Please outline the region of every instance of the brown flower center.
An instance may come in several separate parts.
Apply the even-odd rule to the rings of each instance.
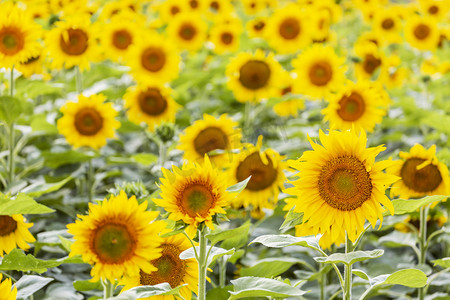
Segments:
[[[431,31],[429,26],[425,24],[421,24],[417,25],[413,32],[415,37],[420,40],[424,40],[425,39],[430,35],[430,31]]]
[[[167,101],[161,94],[160,90],[156,88],[148,88],[147,90],[140,93],[138,97],[138,102],[140,107],[142,111],[149,115],[153,116],[157,116],[161,114],[166,110],[167,106]]]
[[[220,8],[220,4],[216,1],[212,1],[210,4],[210,7],[212,10],[217,12]]]
[[[199,132],[194,141],[194,147],[197,153],[203,157],[207,153],[214,150],[221,149],[226,149],[228,146],[228,138],[226,134],[219,128],[215,127],[208,127]]]
[[[395,23],[394,23],[393,19],[389,18],[384,20],[383,21],[381,25],[383,29],[388,30],[394,27]]]
[[[113,264],[119,264],[130,259],[134,255],[134,251],[136,248],[136,239],[133,232],[127,225],[121,224],[107,223],[101,225],[94,229],[93,236],[91,240],[91,249],[97,256],[102,263]]]
[[[311,67],[309,71],[309,76],[311,83],[317,86],[323,86],[328,84],[328,83],[332,78],[333,72],[330,64],[326,61],[321,61],[314,63]]]
[[[233,40],[233,36],[232,33],[226,32],[225,32],[221,34],[221,38],[220,36],[222,42],[227,45],[231,44]]]
[[[402,167],[401,172],[401,176],[404,183],[408,188],[417,192],[422,193],[426,193],[434,191],[442,182],[442,177],[438,168],[436,165],[430,164],[420,169],[416,168],[425,161],[425,159],[413,157],[406,160]]]
[[[193,0],[189,1],[189,3],[190,7],[194,9],[198,8],[199,4],[197,0]]]
[[[149,47],[144,50],[141,56],[141,63],[143,67],[147,70],[151,72],[157,72],[161,70],[164,66],[166,62],[166,55],[163,51],[162,49],[154,47]]]
[[[256,25],[255,23],[253,27],[255,31],[261,31],[265,26],[266,25],[265,22],[261,21],[257,22]]]
[[[75,29],[71,28],[66,31],[67,37],[63,34],[61,34],[60,39],[60,46],[63,51],[64,52],[69,55],[81,55],[87,50],[88,46],[88,36],[85,31],[79,29]]]
[[[0,52],[7,56],[16,54],[24,48],[24,43],[25,41],[23,33],[17,28],[13,27],[5,27],[0,30]]]
[[[97,134],[101,130],[103,126],[103,119],[100,113],[95,109],[91,107],[84,107],[78,111],[75,115],[74,122],[75,127],[79,133],[83,135],[90,136]]]
[[[180,8],[179,7],[174,5],[174,6],[171,7],[170,10],[171,15],[173,16],[180,12]]]
[[[159,284],[164,282],[168,282],[172,288],[179,286],[183,281],[186,271],[187,266],[185,261],[179,258],[181,251],[178,247],[172,244],[163,244],[159,247],[162,248],[162,253],[160,258],[151,261],[151,264],[155,266],[158,270],[153,272],[149,274],[142,271],[140,271],[140,285],[154,285]]]
[[[239,80],[242,85],[247,88],[252,90],[256,90],[265,87],[270,79],[271,71],[268,65],[264,61],[256,60],[250,60],[243,65],[240,69],[240,73]]]
[[[339,108],[337,111],[338,115],[344,120],[350,122],[356,121],[362,117],[365,111],[365,102],[363,98],[360,94],[356,92],[352,92],[349,96],[343,96],[339,102]]]
[[[283,38],[288,39],[292,39],[296,38],[299,34],[301,30],[300,24],[298,20],[294,18],[286,18],[281,24],[279,28],[279,33]]]
[[[115,47],[121,50],[127,49],[128,47],[132,42],[132,37],[128,31],[126,30],[118,30],[113,33],[113,35],[112,40]]]
[[[365,60],[363,62],[363,67],[364,71],[368,74],[373,74],[377,68],[381,65],[381,60],[377,58],[373,55],[371,54],[369,54],[365,56]]]
[[[183,39],[189,41],[193,39],[197,33],[197,29],[192,24],[188,23],[184,23],[180,28],[178,34],[179,32],[179,36]]]
[[[247,178],[251,175],[252,176],[246,187],[247,190],[256,191],[263,190],[269,187],[274,183],[277,178],[277,169],[274,168],[273,163],[269,157],[267,157],[268,163],[266,164],[262,161],[259,152],[254,152],[248,156],[241,162],[237,168],[236,173],[236,179],[239,181],[245,180]]]
[[[0,237],[2,236],[6,236],[14,232],[17,228],[17,223],[12,217],[5,215],[0,215]]]
[[[438,13],[439,11],[439,7],[435,5],[433,5],[429,7],[428,12],[429,13],[433,15]]]
[[[292,92],[292,86],[289,86],[287,87],[283,89],[282,88],[281,94],[284,95],[288,94]]]
[[[213,187],[208,183],[200,181],[194,181],[196,182],[191,182],[185,185],[183,188],[179,189],[179,193],[177,197],[177,204],[180,209],[186,214],[193,218],[198,216],[205,217],[208,215],[211,208],[215,204],[217,195],[212,191]]]
[[[349,211],[354,210],[362,205],[366,200],[370,199],[372,192],[372,184],[370,176],[364,165],[358,158],[351,156],[342,156],[330,159],[322,168],[320,174],[318,182],[318,187],[321,198],[332,207],[342,211]]]

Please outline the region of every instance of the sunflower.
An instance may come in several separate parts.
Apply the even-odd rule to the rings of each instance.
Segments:
[[[319,14],[325,13],[332,24],[336,23],[341,19],[342,15],[342,9],[340,5],[335,2],[337,1],[331,0],[322,0],[316,1],[318,0],[312,2],[312,8]]]
[[[355,64],[355,70],[356,76],[358,80],[367,80],[372,79],[378,76],[386,68],[385,57],[383,54],[374,43],[369,43],[357,43],[354,48],[355,53],[359,60]]]
[[[230,195],[226,190],[226,177],[220,170],[213,168],[207,155],[205,155],[204,163],[201,165],[193,163],[184,164],[181,169],[173,165],[173,172],[167,169],[161,168],[164,176],[161,180],[161,194],[162,199],[153,199],[154,203],[162,207],[168,212],[170,212],[169,219],[176,221],[180,220],[189,225],[186,229],[186,232],[189,236],[194,237],[199,224],[204,222],[209,228],[213,229],[212,217],[218,213],[222,214],[226,213],[223,207],[229,204],[231,199]]]
[[[355,44],[358,45],[362,45],[368,43],[372,43],[377,47],[381,46],[383,43],[383,37],[376,33],[372,30],[373,31],[368,31],[364,32],[358,36],[357,40]]]
[[[67,69],[77,65],[81,70],[90,69],[90,63],[99,59],[99,50],[96,38],[96,32],[90,22],[89,15],[79,14],[81,15],[73,15],[55,23],[56,27],[48,32],[45,41],[46,47],[52,60],[52,67],[58,69],[63,67]]]
[[[92,148],[97,149],[105,145],[107,138],[113,138],[115,130],[120,126],[120,122],[114,119],[118,112],[113,108],[112,103],[103,103],[107,97],[101,94],[86,97],[80,93],[78,98],[78,102],[68,102],[60,109],[64,116],[58,120],[57,127],[59,132],[66,137],[67,142],[76,148],[83,146],[87,146]]]
[[[410,152],[400,152],[399,156],[403,160],[395,161],[395,165],[388,169],[388,171],[402,178],[391,187],[391,197],[397,195],[401,198],[406,199],[426,196],[427,195],[448,195],[450,191],[450,181],[448,167],[443,163],[438,161],[436,154],[436,146],[434,145],[427,150],[421,144],[415,144],[410,150]]]
[[[150,86],[146,87],[140,86],[134,86],[129,88],[123,97],[125,101],[125,108],[127,108],[127,115],[129,120],[137,124],[144,122],[148,125],[149,130],[153,131],[155,127],[163,122],[167,122],[174,123],[176,112],[179,106],[173,99],[171,96],[172,91],[170,88],[162,86]]]
[[[222,115],[217,119],[210,115],[204,114],[202,120],[198,120],[185,129],[185,134],[180,136],[180,140],[177,148],[184,151],[183,158],[188,161],[202,163],[206,153],[216,166],[222,166],[227,163],[230,153],[217,154],[215,155],[209,153],[210,151],[219,150],[231,151],[233,149],[240,149],[241,132],[239,128],[235,128],[239,125],[225,114]]]
[[[210,20],[214,20],[216,17],[229,15],[234,11],[234,7],[233,6],[229,0],[206,0],[206,2],[207,10],[206,8],[207,16]]]
[[[289,188],[285,191],[295,196],[289,199],[285,209],[290,210],[293,206],[295,212],[304,212],[303,220],[314,233],[328,234],[333,243],[340,244],[342,235],[345,230],[353,243],[364,228],[366,218],[374,228],[378,219],[380,219],[380,227],[383,217],[381,204],[387,208],[393,214],[394,207],[385,194],[386,186],[397,180],[397,176],[383,173],[382,170],[391,165],[390,161],[375,162],[375,157],[386,148],[381,146],[366,148],[367,139],[364,130],[358,135],[355,130],[341,132],[331,130],[327,136],[320,130],[319,136],[323,146],[316,144],[309,139],[314,151],[307,151],[297,160],[288,161],[289,165],[300,172],[298,173],[299,179],[290,182],[295,187]]]
[[[153,3],[149,6],[151,10],[155,10],[159,13],[159,17],[163,23],[167,23],[172,20],[175,16],[176,15],[181,13],[185,13],[189,10],[186,6],[186,2],[185,1],[175,0],[168,0],[163,2],[154,4]]]
[[[179,52],[174,47],[172,43],[163,37],[152,32],[146,31],[140,34],[140,38],[136,40],[136,42],[131,48],[128,56],[126,59],[131,69],[131,73],[136,80],[137,81],[143,84],[147,84],[150,82],[156,84],[164,84],[178,77],[180,60]]]
[[[401,43],[402,39],[400,35],[400,32],[402,28],[401,20],[397,11],[394,7],[381,10],[377,10],[374,16],[373,20],[372,25],[374,32],[380,36],[382,40],[388,43]]]
[[[439,32],[436,21],[430,17],[422,17],[415,15],[411,15],[408,19],[405,26],[404,32],[406,41],[413,47],[420,50],[435,50],[439,42]]]
[[[8,254],[10,252],[18,246],[20,248],[27,251],[30,247],[26,242],[34,242],[35,239],[28,230],[28,228],[32,227],[34,223],[26,223],[26,219],[20,214],[16,214],[11,216],[5,215],[0,215],[0,255],[2,258],[4,254]]]
[[[101,12],[99,16],[99,21],[111,20],[115,16],[123,14],[130,14],[135,16],[135,18],[141,18],[140,14],[136,13],[140,9],[137,5],[139,1],[129,0],[123,0],[119,1],[109,1],[105,3],[102,7]]]
[[[89,203],[89,215],[78,215],[78,219],[73,223],[67,225],[68,232],[73,235],[75,241],[72,245],[69,256],[81,255],[84,262],[94,265],[91,271],[92,281],[97,281],[101,279],[107,279],[113,282],[124,275],[133,276],[139,275],[140,270],[149,273],[157,269],[149,262],[161,256],[159,247],[162,241],[158,234],[165,231],[166,223],[162,221],[154,221],[159,212],[146,211],[147,201],[139,204],[134,195],[128,199],[124,191],[120,191],[119,195],[105,199],[98,204]]]
[[[266,1],[264,0],[243,0],[239,2],[241,2],[244,8],[245,13],[248,15],[253,15],[258,13],[262,11],[267,8]]]
[[[167,28],[167,33],[170,39],[181,49],[185,49],[194,52],[202,48],[204,43],[206,39],[206,35],[208,27],[206,23],[202,20],[201,15],[196,15],[192,13],[183,13],[181,14],[177,14],[170,22]]]
[[[287,169],[287,163],[282,160],[286,157],[280,155],[278,152],[270,148],[263,151],[261,150],[262,142],[262,136],[260,136],[256,145],[247,144],[244,150],[235,156],[231,165],[228,171],[229,186],[244,180],[250,176],[252,176],[246,187],[232,202],[233,208],[250,207],[254,217],[263,217],[263,208],[273,209],[277,203],[279,191],[284,187],[283,185],[286,178],[283,170]]]
[[[41,27],[32,21],[32,17],[27,12],[20,9],[10,2],[2,2],[0,5],[0,67],[10,68],[14,65],[29,60],[39,49],[39,40],[42,34]]]
[[[342,230],[335,234],[337,234],[337,236],[333,239],[330,233],[331,232],[327,232],[321,233],[322,235],[319,241],[319,245],[324,249],[330,249],[333,244],[340,245],[345,242],[345,230]],[[316,235],[319,233],[318,230],[311,225],[307,222],[295,226],[295,235],[299,237],[309,236],[312,235]]]
[[[197,294],[198,280],[198,264],[194,258],[185,260],[179,258],[180,253],[192,247],[187,237],[182,234],[177,234],[164,239],[159,247],[161,250],[161,257],[160,257],[149,262],[158,269],[148,274],[141,270],[137,276],[125,277],[121,282],[124,286],[123,290],[127,290],[136,286],[143,285],[156,285],[164,282],[168,282],[172,288],[185,284],[188,284],[180,289],[180,293],[183,299],[190,300],[193,292]],[[176,299],[172,296],[155,296],[141,299],[162,300],[169,300]]]
[[[226,74],[228,78],[227,84],[228,88],[232,90],[237,100],[241,102],[257,102],[262,99],[271,97],[275,94],[278,85],[279,75],[282,69],[280,64],[275,60],[274,56],[271,52],[266,56],[262,50],[258,49],[255,54],[241,52],[235,58],[231,60],[226,69]]]
[[[307,11],[310,12],[311,20],[310,18],[309,23],[313,25],[313,30],[311,30],[312,41],[318,43],[316,42],[328,41],[330,34],[330,28],[332,20],[328,11],[324,10],[312,10],[314,11]]]
[[[46,62],[46,58],[43,52],[43,48],[41,45],[32,56],[27,59],[27,60],[15,65],[15,68],[22,73],[23,76],[27,78],[31,77],[34,74],[42,74],[45,79],[49,78],[50,76],[45,70],[44,66]]]
[[[17,296],[17,288],[14,284],[14,286],[12,286],[12,282],[10,278],[7,278],[3,281],[1,281],[3,276],[4,275],[0,273],[0,295],[2,295],[2,299],[5,300],[16,300]]]
[[[282,77],[283,86],[278,89],[278,97],[285,99],[280,102],[276,103],[273,107],[274,112],[281,117],[285,117],[289,116],[296,117],[298,116],[298,111],[304,109],[305,105],[303,99],[292,98],[292,92],[295,81],[289,72],[282,72]]]
[[[222,54],[228,52],[234,52],[238,50],[239,46],[240,35],[242,31],[242,27],[240,24],[232,22],[234,23],[228,24],[220,23],[211,28],[209,35],[209,39],[214,45],[214,52],[218,54]]]
[[[258,17],[248,21],[246,24],[246,29],[247,33],[250,38],[260,38],[264,37],[267,27],[268,18],[266,17]]]
[[[275,11],[268,21],[266,33],[266,38],[270,46],[279,53],[294,53],[311,43],[311,34],[308,29],[309,18],[307,14],[299,8],[299,6],[295,4],[291,4]]]
[[[330,128],[346,130],[353,127],[358,131],[362,129],[367,131],[372,132],[376,124],[381,123],[383,117],[386,113],[387,108],[384,99],[380,96],[382,95],[378,88],[369,82],[362,82],[354,83],[350,82],[342,89],[337,93],[332,95],[328,98],[329,102],[327,108],[323,109],[324,121],[330,121]]]
[[[294,86],[294,92],[300,94],[306,94],[318,98],[326,96],[330,92],[337,90],[345,81],[345,77],[344,75],[346,68],[344,65],[344,58],[338,57],[331,46],[326,46],[315,44],[303,52],[294,59],[292,63],[294,70],[297,74],[296,84]]]
[[[181,2],[185,2],[188,9],[188,12],[191,13],[203,15],[208,8],[208,4],[206,0],[181,0]]]
[[[400,66],[402,60],[396,55],[391,55],[387,60],[387,66],[380,75],[380,81],[385,85],[387,89],[402,87],[406,79],[409,72],[407,68]]]
[[[421,10],[427,15],[433,18],[437,21],[441,21],[442,20],[447,16],[450,9],[450,4],[448,1],[440,0],[419,0],[419,2],[421,6]]]

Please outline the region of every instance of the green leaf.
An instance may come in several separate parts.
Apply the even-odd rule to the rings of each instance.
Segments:
[[[382,284],[397,284],[413,288],[420,288],[425,286],[427,282],[427,277],[423,271],[416,269],[406,269],[397,271],[390,275],[388,277]]]
[[[441,201],[449,197],[450,196],[440,195],[435,195],[431,196],[427,196],[423,198],[419,199],[398,199],[392,200],[392,205],[393,203],[395,215],[401,215],[410,213],[416,211],[421,207],[425,206],[431,203]],[[385,216],[390,215],[389,211],[386,211],[382,214]]]
[[[158,156],[155,155],[150,153],[139,153],[131,156],[132,159],[136,162],[145,166],[149,166],[149,165],[153,164],[158,161]]]
[[[58,239],[59,238],[64,249],[68,252],[70,252],[71,246],[73,243],[73,242],[66,238],[60,235],[58,235]]]
[[[364,271],[357,269],[352,269],[352,273],[365,280],[369,281],[370,279],[370,278]]]
[[[250,276],[271,278],[280,275],[286,271],[296,263],[301,263],[302,261],[294,258],[286,257],[281,257],[279,258],[268,258],[260,260],[250,267],[245,267],[241,269],[240,274],[242,276]]]
[[[305,294],[306,292],[282,282],[277,280],[265,278],[253,277],[242,277],[235,280],[230,280],[234,287],[234,292],[229,292],[231,295],[229,300],[244,298],[249,297],[253,298],[258,297],[272,297],[276,298],[299,297]]]
[[[0,120],[5,122],[5,123],[9,125],[11,124],[19,117],[23,110],[23,105],[24,107],[23,101],[17,98],[9,96],[0,96]]]
[[[26,272],[27,271],[32,271],[37,273],[41,273],[45,272],[49,268],[59,266],[62,262],[54,260],[43,260],[35,258],[32,254],[25,255],[22,250],[16,248],[4,257],[0,266],[0,270],[13,270]]]
[[[294,212],[294,207],[292,207],[289,211],[285,217],[285,221],[283,223],[280,228],[281,229],[279,230],[284,232],[290,229],[296,227],[294,226],[299,225],[303,223],[303,212],[301,213]]]
[[[239,182],[234,185],[231,186],[226,189],[228,192],[233,193],[239,194],[241,191],[245,189],[248,183],[251,178],[251,176],[250,176],[244,180]]]
[[[314,236],[304,237],[296,237],[289,235],[265,235],[258,237],[249,244],[260,243],[267,247],[277,248],[281,248],[289,246],[297,245],[317,250],[320,249],[319,243],[319,238]]]
[[[397,231],[394,231],[382,237],[377,241],[389,247],[402,247],[407,246],[412,247],[416,245],[416,236],[411,233],[405,233]]]
[[[53,278],[47,278],[39,276],[33,275],[24,275],[16,282],[17,292],[17,299],[25,299],[29,297],[35,293],[37,291],[41,289],[45,286],[50,282],[54,280]]]
[[[206,238],[211,241],[211,245],[215,245],[217,242],[232,238],[237,236],[241,236],[243,235],[247,236],[250,226],[250,220],[248,220],[241,226],[237,228],[226,230],[218,230],[214,231],[209,234],[206,235]]]
[[[229,285],[231,286],[226,286],[222,288],[221,287],[217,287],[212,289],[207,292],[206,299],[209,300],[228,300],[230,294],[228,292],[233,290],[233,286]]]
[[[138,286],[126,291],[115,297],[110,297],[105,300],[133,300],[143,298],[160,295],[160,296],[167,295],[175,295],[180,296],[179,291],[185,284],[172,289],[169,284],[165,282],[165,283],[158,284],[153,286],[147,285],[149,286]]]
[[[347,265],[351,265],[357,262],[380,257],[384,254],[384,250],[379,249],[369,251],[356,251],[345,254],[346,253],[336,253],[332,254],[327,257],[316,257],[313,259],[320,263],[343,263]]]
[[[212,247],[212,248],[208,257],[207,262],[207,266],[208,266],[218,258],[223,256],[226,255],[233,255],[235,251],[236,250],[232,249],[229,250],[217,247]],[[180,259],[188,259],[195,258],[195,253],[192,247],[184,251],[179,255]],[[196,245],[196,250],[199,254],[200,248],[201,247],[197,246]],[[207,254],[212,246],[208,246],[206,250]]]
[[[87,152],[82,152],[71,150],[64,152],[57,152],[43,151],[42,156],[45,161],[45,165],[51,168],[57,168],[60,166],[67,164],[79,163],[88,161],[99,156],[99,153],[91,151]]]
[[[12,199],[1,193],[0,194],[0,215],[26,214],[42,214],[54,212],[54,210],[48,207],[38,203],[31,197],[22,193],[17,195],[16,199]]]
[[[440,266],[444,268],[450,268],[450,257],[446,257],[446,258],[439,259],[437,260],[433,260],[434,266]]]
[[[31,197],[39,197],[45,194],[47,194],[58,190],[63,186],[69,181],[73,178],[70,176],[60,181],[52,183],[46,183],[38,182],[29,186],[21,191]]]
[[[76,290],[81,291],[99,290],[103,290],[103,287],[100,281],[94,282],[89,281],[91,280],[87,280],[81,281],[80,280],[78,281],[73,282],[73,286]]]
[[[46,118],[46,114],[41,114],[37,115],[33,115],[30,125],[31,127],[33,132],[40,131],[46,132],[48,134],[57,134],[58,132],[57,127],[54,125],[47,122]]]

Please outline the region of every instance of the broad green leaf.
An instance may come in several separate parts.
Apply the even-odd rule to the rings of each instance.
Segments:
[[[394,231],[382,237],[379,240],[380,243],[384,244],[389,247],[402,247],[407,246],[411,247],[416,245],[416,237],[411,233],[405,233],[397,231]]]
[[[397,271],[390,275],[388,277],[382,284],[397,284],[409,287],[416,288],[424,287],[427,282],[427,277],[423,271],[416,269],[406,269]]]
[[[352,273],[365,280],[369,281],[370,279],[370,278],[364,271],[357,269],[352,269]]]
[[[23,101],[17,98],[9,96],[0,96],[0,121],[4,121],[8,125],[13,123],[19,116],[22,113],[23,109]]]
[[[293,212],[294,208],[295,207],[291,208],[285,217],[285,221],[283,223],[280,228],[281,231],[286,231],[294,227],[303,223],[303,212],[301,213]]]
[[[250,176],[244,180],[239,182],[234,185],[231,186],[226,189],[228,192],[238,194],[243,190],[245,189],[248,183],[251,178],[251,176]]]
[[[231,296],[230,296],[229,300],[251,297],[251,298],[258,297],[286,298],[291,297],[299,297],[306,293],[306,292],[282,282],[277,280],[265,278],[253,277],[243,277],[231,281],[234,287],[234,291],[230,292]]]
[[[30,124],[31,127],[33,132],[40,131],[42,131],[48,134],[57,134],[58,132],[57,127],[54,125],[47,122],[45,114],[34,115],[33,117]]]
[[[119,295],[114,297],[107,298],[106,300],[132,300],[160,295],[160,296],[167,295],[175,295],[180,296],[179,291],[185,284],[172,289],[167,282],[151,286],[150,285],[146,286],[138,286],[131,289],[125,291]]]
[[[31,197],[39,197],[42,195],[50,193],[58,190],[73,178],[70,176],[60,181],[52,183],[46,183],[38,182],[29,186],[21,191]]]
[[[322,263],[343,263],[347,265],[351,265],[357,262],[380,257],[384,254],[384,250],[379,249],[369,251],[356,251],[345,254],[346,253],[336,253],[332,254],[327,257],[316,257],[314,258],[317,262]]]
[[[37,291],[41,289],[45,286],[50,282],[54,280],[53,278],[47,278],[39,276],[33,275],[24,275],[16,282],[17,292],[17,299],[25,299],[29,297],[35,293]]]
[[[214,231],[207,235],[206,236],[207,239],[210,240],[212,245],[215,245],[217,242],[221,241],[238,236],[245,235],[247,237],[250,226],[250,220],[248,220],[241,226],[237,228],[226,230],[218,230]]]
[[[450,268],[450,257],[448,257],[444,258],[431,261],[434,263],[434,266],[440,266],[444,268]]]
[[[228,300],[229,296],[230,296],[229,291],[231,291],[233,290],[233,286],[229,285],[231,286],[226,286],[222,288],[221,287],[217,287],[212,289],[207,292],[206,299],[209,300]]]
[[[73,281],[73,286],[76,290],[81,291],[99,290],[103,290],[103,287],[100,281],[94,282],[89,281],[91,280],[82,280],[84,281],[79,280],[74,282]]]
[[[29,98],[33,99],[37,97],[37,96],[55,94],[61,94],[64,87],[62,84],[57,84],[47,81],[37,80],[35,79],[31,80],[24,78],[16,78],[16,90],[17,94],[23,95]]]
[[[18,194],[16,198],[12,199],[5,195],[0,192],[0,215],[26,214],[42,214],[54,212],[54,210],[48,207],[38,203],[31,197],[22,193]]]
[[[317,250],[321,248],[318,243],[319,238],[314,236],[304,237],[296,237],[289,235],[265,235],[255,238],[250,244],[256,243],[260,243],[268,247],[277,248],[281,248],[289,246],[297,245]]]
[[[66,238],[60,235],[58,235],[58,239],[59,238],[64,249],[68,252],[70,252],[71,246],[73,243],[73,242]]]
[[[431,203],[441,201],[449,197],[450,196],[440,195],[435,195],[431,196],[427,196],[420,199],[398,199],[392,200],[392,205],[393,203],[395,215],[400,215],[407,214],[413,212],[417,210],[421,207],[425,206]],[[385,216],[390,215],[389,211],[386,211],[382,214]]]
[[[26,272],[27,271],[32,271],[37,273],[41,273],[46,272],[48,268],[52,268],[61,265],[59,264],[63,263],[55,260],[43,260],[35,258],[32,254],[25,255],[22,250],[18,249],[14,249],[4,257],[0,266],[0,270],[13,270]]]
[[[60,166],[67,164],[79,163],[86,162],[90,160],[99,156],[99,153],[91,151],[87,152],[76,151],[74,150],[70,150],[65,152],[57,152],[43,151],[42,156],[45,161],[45,165],[51,168],[57,168]]]
[[[286,271],[292,266],[297,263],[302,263],[302,261],[294,258],[286,257],[281,257],[279,258],[268,258],[260,260],[250,267],[243,267],[240,272],[240,276],[250,276],[271,278],[280,275]]]
[[[145,166],[148,166],[158,161],[158,156],[155,155],[150,153],[139,153],[131,156],[132,159],[136,162]]]
[[[207,266],[208,266],[218,258],[223,256],[226,255],[233,255],[235,250],[231,249],[229,250],[217,247],[212,247],[210,254],[207,261]],[[182,259],[188,259],[195,258],[195,253],[192,247],[182,252],[179,257]],[[199,254],[200,248],[201,247],[197,246],[196,245],[196,250]],[[211,247],[209,245],[206,249],[207,254],[208,253]]]

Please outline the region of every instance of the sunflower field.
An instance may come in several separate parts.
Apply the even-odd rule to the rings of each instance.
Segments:
[[[155,300],[295,299],[346,300],[387,299],[450,300],[450,175],[450,0],[19,0],[0,0],[0,300],[150,299]]]

